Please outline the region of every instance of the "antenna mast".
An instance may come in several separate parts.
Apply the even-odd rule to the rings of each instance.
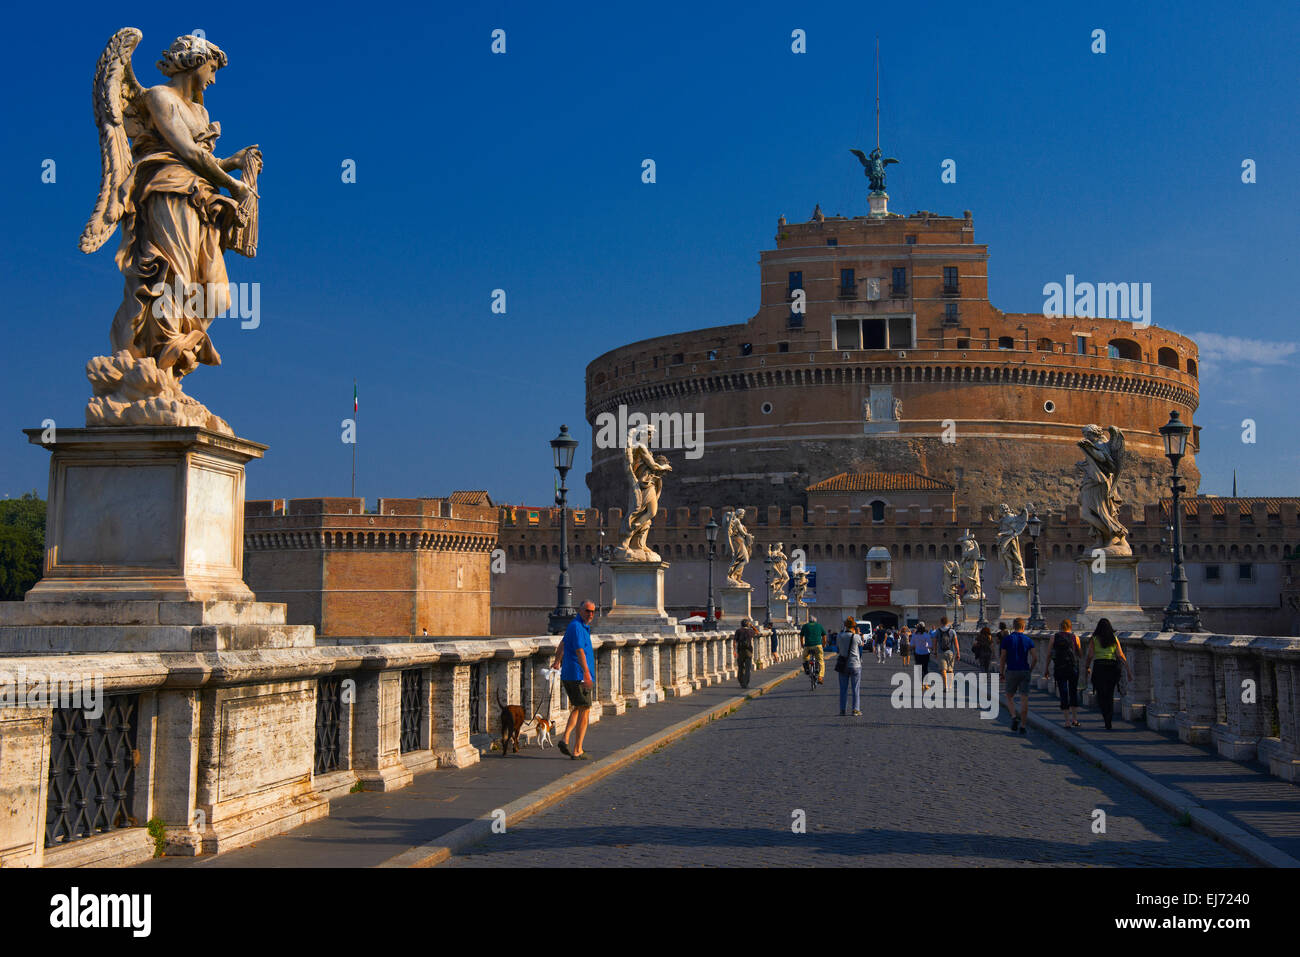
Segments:
[[[880,149],[880,66],[879,43],[879,38],[877,35],[876,40],[876,78],[877,82],[876,99],[876,148]]]

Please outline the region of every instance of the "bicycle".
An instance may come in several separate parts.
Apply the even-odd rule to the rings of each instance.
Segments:
[[[809,654],[805,656],[804,669],[810,678],[810,693],[815,692],[819,686],[818,673],[816,658],[813,655]]]

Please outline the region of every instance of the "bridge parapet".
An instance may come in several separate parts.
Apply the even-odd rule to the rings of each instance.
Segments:
[[[1300,638],[1158,632],[1120,632],[1119,639],[1133,672],[1133,680],[1122,683],[1117,702],[1126,720],[1144,722],[1150,729],[1177,735],[1182,742],[1211,746],[1229,760],[1264,763],[1275,777],[1300,784]],[[1029,632],[1039,654],[1035,685],[1049,689],[1049,682],[1041,678],[1041,669],[1051,643],[1052,631]],[[970,630],[961,634],[964,661],[976,664],[968,648],[976,633]],[[1080,688],[1080,698],[1095,705],[1095,695]],[[1086,654],[1088,636],[1081,636]]]
[[[501,733],[497,697],[562,726],[569,714],[558,677],[550,674],[559,636],[376,640],[359,635],[313,646],[206,652],[154,652],[0,656],[0,748],[7,769],[0,796],[9,813],[0,817],[0,866],[129,865],[154,857],[155,845],[176,856],[218,853],[285,831],[328,814],[328,800],[356,790],[394,790],[410,784],[418,772],[474,764]],[[592,635],[597,663],[591,721],[725,680],[736,673],[730,632],[693,632],[682,634]],[[757,669],[794,657],[795,632],[781,630],[775,656],[767,638],[759,642]],[[93,758],[113,771],[81,781],[76,769]],[[92,819],[77,816],[78,801],[96,813]]]

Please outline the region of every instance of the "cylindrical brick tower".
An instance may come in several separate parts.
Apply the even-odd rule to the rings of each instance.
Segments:
[[[974,243],[972,220],[919,213],[905,217],[819,217],[802,224],[779,223],[775,249],[761,253],[761,306],[748,322],[644,340],[605,353],[587,366],[587,418],[593,429],[593,471],[587,476],[594,508],[626,508],[631,491],[620,442],[623,423],[637,412],[658,423],[663,453],[672,465],[659,506],[803,505],[806,486],[842,472],[916,472],[953,484],[958,501],[1027,503],[1055,508],[1077,503],[1081,429],[1091,423],[1124,429],[1127,453],[1118,494],[1136,506],[1157,502],[1168,490],[1169,467],[1158,431],[1175,408],[1189,424],[1198,403],[1196,343],[1167,330],[1115,318],[1078,318],[1002,313],[987,298],[987,246]],[[1097,284],[1094,314],[1115,316],[1129,305],[1129,283]],[[688,448],[671,432],[683,421],[704,426]],[[1200,480],[1193,455],[1182,466],[1192,492]]]

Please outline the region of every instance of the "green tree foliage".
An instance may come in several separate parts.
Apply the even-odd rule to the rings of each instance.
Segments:
[[[44,559],[46,503],[33,491],[15,499],[0,500],[0,600],[21,600],[25,594],[41,577]]]

